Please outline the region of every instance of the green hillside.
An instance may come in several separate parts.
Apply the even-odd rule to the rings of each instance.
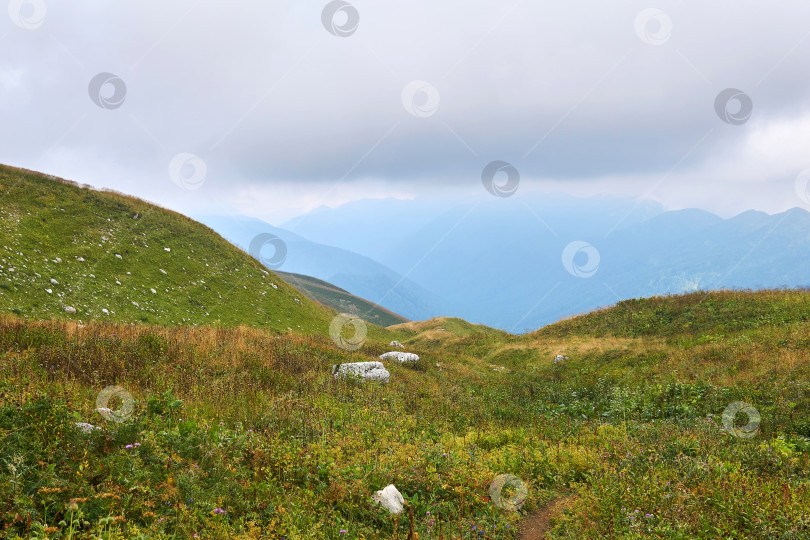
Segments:
[[[666,330],[637,337],[592,335],[604,322],[628,319],[621,305],[518,337],[450,318],[408,324],[368,340],[357,352],[340,351],[327,336],[290,333],[279,337],[258,329],[29,321],[17,317],[0,319],[0,480],[0,523],[9,538],[75,536],[78,530],[109,538],[284,538],[373,539],[410,538],[519,538],[522,524],[540,522],[548,538],[809,538],[810,526],[810,361],[808,321],[767,315],[807,301],[807,291],[718,292],[633,302],[633,320],[644,320],[652,313],[673,319],[710,308],[717,314],[694,333],[672,335]],[[416,365],[386,362],[392,380],[386,385],[336,381],[330,373],[332,364],[376,359],[393,335],[422,358]],[[94,409],[102,387],[118,384],[133,396],[133,413],[123,423],[105,422]],[[491,483],[501,474],[513,474],[526,484],[526,500],[520,512],[506,509],[490,495]],[[372,494],[393,482],[406,498],[407,513],[393,517],[370,501]],[[723,412],[741,401],[756,410],[760,425],[746,427],[753,417],[740,412],[726,428]],[[736,324],[733,306],[748,305],[758,324]],[[94,423],[103,429],[84,437],[72,425],[79,420]]]
[[[282,279],[300,291],[312,300],[330,307],[342,313],[356,314],[366,321],[379,326],[389,326],[407,322],[407,319],[383,307],[356,296],[343,289],[325,281],[312,277],[299,274],[276,271],[275,273]]]
[[[289,329],[307,333],[326,333],[334,313],[313,302],[205,226],[179,214],[122,194],[97,191],[36,173],[0,165],[0,310],[31,319],[60,318],[81,321],[140,322],[167,325],[249,325],[285,332]],[[64,311],[74,307],[75,314]]]
[[[534,335],[543,336],[588,335],[597,337],[610,336],[634,337],[643,336],[682,337],[704,334],[727,334],[759,328],[763,326],[788,325],[807,322],[810,318],[810,294],[789,290],[768,290],[755,293],[735,291],[703,291],[685,295],[674,295],[621,301],[612,308],[570,318],[538,330]]]
[[[521,532],[522,526],[547,532],[546,538],[573,540],[613,538],[810,538],[810,291],[726,291],[632,300],[518,336],[449,317],[369,329],[368,337],[357,350],[340,350],[327,333],[336,312],[314,303],[208,229],[184,217],[130,197],[93,191],[32,173],[0,167],[0,482],[0,528],[3,538],[184,538],[386,540],[537,538]],[[391,379],[386,385],[334,378],[334,364],[377,360],[394,338],[421,357],[416,363],[384,362]],[[393,516],[371,501],[375,491],[394,483],[406,500],[405,513]],[[504,473],[517,478],[511,487],[497,488]],[[82,434],[76,422],[95,424]],[[114,384],[117,398],[102,399]],[[121,414],[111,420],[104,406]]]

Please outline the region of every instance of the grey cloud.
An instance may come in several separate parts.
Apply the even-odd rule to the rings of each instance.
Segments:
[[[807,111],[808,4],[792,0],[764,7],[761,2],[661,3],[673,26],[661,45],[645,44],[633,28],[637,14],[649,6],[638,1],[615,5],[593,0],[554,4],[417,0],[405,3],[353,2],[361,19],[356,32],[346,38],[332,35],[322,26],[321,11],[326,2],[256,1],[239,4],[190,0],[168,3],[149,0],[135,3],[50,2],[43,26],[33,30],[20,29],[9,17],[0,24],[0,110],[4,116],[0,137],[0,161],[35,168],[121,189],[134,187],[160,201],[171,188],[166,170],[172,157],[184,151],[199,155],[209,166],[211,195],[234,186],[278,182],[309,182],[379,178],[394,184],[428,179],[464,185],[492,160],[503,159],[517,166],[525,178],[583,179],[613,176],[663,175],[687,156],[681,170],[696,169],[721,150],[741,146],[748,133],[774,119],[799,116]],[[713,110],[716,95],[731,86],[750,94],[755,112],[742,127],[723,124]],[[103,110],[88,97],[88,83],[99,72],[115,73],[127,83],[126,102],[117,110]],[[437,113],[424,119],[410,115],[401,101],[402,88],[415,79],[432,83],[441,95]]]

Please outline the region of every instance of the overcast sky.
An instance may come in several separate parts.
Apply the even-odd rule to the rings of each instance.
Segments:
[[[670,208],[699,207],[727,216],[752,208],[775,213],[797,205],[809,209],[805,171],[810,168],[810,4],[806,0],[682,2],[575,0],[565,2],[428,0],[331,2],[304,0],[219,1],[189,0],[127,2],[12,0],[0,27],[0,161],[135,195],[187,213],[241,212],[277,224],[313,208],[369,197],[491,197],[481,183],[482,170],[495,159],[510,163],[521,176],[516,198],[529,190],[561,191],[584,195],[602,193],[652,198]]]

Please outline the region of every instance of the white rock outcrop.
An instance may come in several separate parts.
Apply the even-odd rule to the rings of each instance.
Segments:
[[[353,377],[371,381],[378,381],[387,383],[390,377],[390,373],[385,368],[381,362],[357,362],[355,363],[348,363],[337,365],[333,365],[332,372],[335,378],[349,378]]]
[[[404,348],[404,345],[397,341],[392,341],[389,345],[389,346],[393,347],[402,348],[400,349]]]
[[[410,362],[416,362],[419,360],[419,356],[413,353],[409,353],[398,351],[393,351],[385,353],[380,356],[380,360],[389,361],[395,360],[401,363]]]
[[[392,514],[400,514],[404,509],[404,505],[405,501],[402,495],[392,483],[383,489],[376,492],[372,497],[372,501],[384,507]]]

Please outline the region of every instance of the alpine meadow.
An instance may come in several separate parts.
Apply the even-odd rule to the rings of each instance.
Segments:
[[[310,540],[473,540],[736,539],[810,540],[810,194],[809,5],[803,2],[621,3],[441,2],[375,3],[362,0],[268,0],[58,4],[53,0],[8,0],[8,16],[0,18],[0,496],[0,538],[11,540],[237,539]]]

